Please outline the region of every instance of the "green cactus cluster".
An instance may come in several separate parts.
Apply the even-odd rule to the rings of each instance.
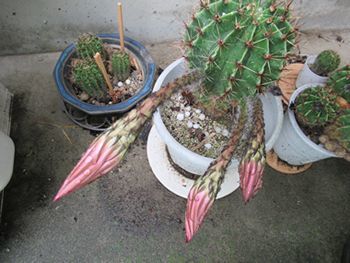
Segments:
[[[89,33],[85,33],[81,35],[80,35],[77,42],[76,47],[77,52],[80,58],[84,59],[88,59],[93,58],[96,53],[99,52],[103,57],[104,53],[104,50],[101,39],[96,36]]]
[[[328,86],[332,88],[332,89],[337,95],[342,97],[348,102],[350,102],[350,65],[346,65],[338,70],[331,74],[327,83]]]
[[[189,62],[191,68],[201,69],[206,77],[204,93],[202,91],[201,100],[208,101],[214,97],[234,99],[241,99],[261,92],[278,79],[289,52],[295,43],[296,31],[292,25],[289,4],[282,5],[273,0],[264,1],[252,0],[217,0],[215,1],[201,1],[201,9],[192,15],[192,21],[186,25],[185,41],[186,50],[185,57]]]
[[[340,63],[340,57],[338,53],[332,50],[324,50],[316,57],[315,62],[311,65],[310,66],[311,70],[318,75],[323,76],[329,76],[327,75],[337,69]]]
[[[73,70],[73,76],[76,83],[81,90],[85,91],[88,95],[92,97],[99,98],[104,97],[105,93],[103,89],[104,83],[103,75],[96,64],[93,60],[83,60],[76,65]]]
[[[115,77],[120,81],[125,81],[130,75],[131,66],[130,61],[129,55],[125,52],[119,51],[117,51],[113,53],[111,61],[112,63],[112,71]]]
[[[313,127],[322,127],[328,124],[333,121],[337,117],[337,113],[339,109],[339,107],[336,102],[336,96],[329,92],[329,89],[326,87],[317,86],[312,88],[307,89],[300,94],[297,98],[295,103],[296,107],[295,113],[300,124],[304,126]]]

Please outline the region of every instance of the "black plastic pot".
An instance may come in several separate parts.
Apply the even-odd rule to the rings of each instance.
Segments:
[[[138,42],[125,36],[125,47],[137,60],[142,69],[144,78],[143,85],[139,92],[130,98],[117,104],[100,106],[87,103],[80,100],[76,95],[68,81],[64,77],[68,69],[68,61],[74,56],[76,51],[75,44],[71,44],[63,51],[56,64],[54,71],[54,76],[57,88],[63,101],[65,112],[70,119],[77,124],[85,128],[96,131],[102,131],[109,127],[119,116],[132,108],[140,101],[146,97],[152,90],[156,67],[148,51]],[[119,45],[119,34],[100,34],[96,36],[101,38],[103,42],[108,44]]]

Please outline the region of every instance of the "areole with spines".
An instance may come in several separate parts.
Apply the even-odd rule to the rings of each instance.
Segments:
[[[291,18],[289,11],[290,2],[284,6],[276,3],[277,1],[266,1],[262,4],[258,1],[242,1],[221,0],[210,3],[201,0],[201,9],[192,16],[192,22],[186,26],[185,44],[186,48],[185,58],[189,61],[190,66],[204,71],[206,77],[205,88],[201,98],[207,101],[211,95],[239,99],[264,91],[270,84],[277,80],[286,60],[289,50],[293,47],[296,30],[289,22]]]

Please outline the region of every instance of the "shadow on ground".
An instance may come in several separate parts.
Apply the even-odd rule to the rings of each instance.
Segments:
[[[330,159],[314,164],[310,170],[297,176],[286,176],[267,168],[263,188],[255,199],[247,205],[243,204],[240,192],[236,191],[215,204],[200,232],[190,244],[184,243],[184,222],[185,200],[170,193],[156,180],[148,164],[144,139],[137,141],[120,167],[100,180],[56,203],[50,201],[64,179],[93,138],[90,133],[72,124],[62,112],[60,99],[57,94],[51,74],[58,53],[21,56],[0,57],[0,79],[15,95],[15,100],[11,135],[16,145],[16,158],[13,178],[6,191],[4,213],[0,237],[0,262],[191,262],[339,262],[343,244],[350,233],[350,164],[342,160]],[[316,52],[313,43],[317,41],[319,50],[335,43],[331,34],[323,38],[313,37],[307,38],[304,52]],[[179,55],[169,51],[166,44],[158,52],[156,44],[150,50],[162,67]],[[347,48],[347,38],[343,36],[344,42]]]

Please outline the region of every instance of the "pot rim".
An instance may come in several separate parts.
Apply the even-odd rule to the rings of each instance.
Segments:
[[[317,74],[311,69],[309,65],[314,63],[317,57],[317,55],[308,55],[306,60],[305,63],[306,66],[311,73],[316,76],[322,80],[326,80],[329,78],[326,76],[322,76]]]
[[[128,37],[125,37],[125,48],[134,55],[141,64],[144,75],[144,81],[143,85],[135,95],[128,99],[119,103],[111,105],[94,105],[82,101],[72,94],[67,87],[63,77],[63,71],[67,61],[75,51],[75,44],[73,43],[67,46],[61,54],[55,66],[53,74],[57,88],[63,101],[83,111],[88,114],[92,115],[116,113],[124,112],[128,110],[141,100],[143,99],[151,92],[156,69],[156,66],[148,51],[146,49],[141,43]],[[114,42],[113,44],[119,44],[119,34],[96,34],[104,41],[108,40]]]
[[[183,155],[190,156],[196,160],[196,162],[206,164],[213,161],[213,158],[206,157],[192,151],[181,144],[172,136],[166,127],[161,117],[159,106],[153,115],[153,120],[157,129],[158,133],[161,135],[162,139],[168,145],[175,145],[175,147],[180,149],[183,153]],[[155,85],[153,91],[158,91],[161,87],[161,85],[157,85],[157,83],[164,82],[165,77],[176,67],[181,64],[185,65],[185,58],[181,57],[183,58],[178,59],[170,64],[166,68],[162,73],[157,80]],[[268,147],[272,150],[274,142],[277,140],[280,131],[282,128],[283,121],[282,121],[278,127],[276,127],[274,132],[271,137],[265,144],[270,146]],[[283,120],[283,117],[282,103],[280,97],[274,97],[278,108],[282,109],[278,114],[277,118]],[[164,86],[167,83],[163,83]],[[160,134],[166,134],[163,136]],[[234,158],[232,161],[236,160]]]

